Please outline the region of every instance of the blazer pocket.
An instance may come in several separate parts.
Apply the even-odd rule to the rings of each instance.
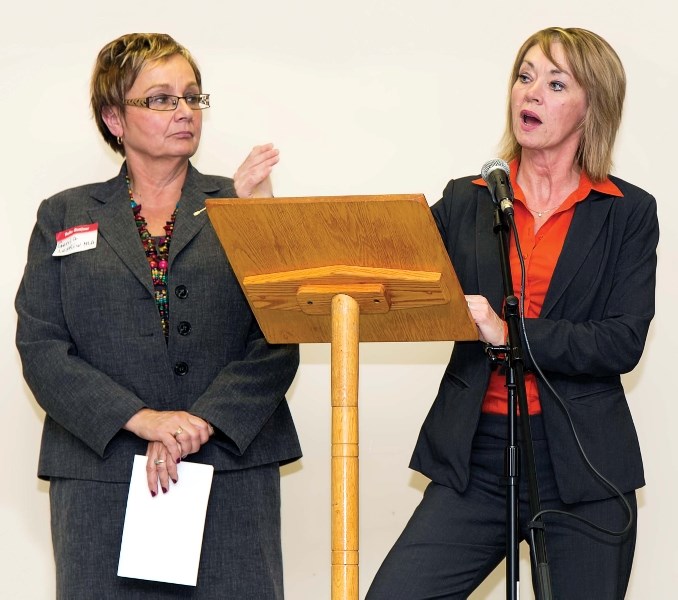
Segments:
[[[607,384],[590,387],[588,389],[579,391],[574,394],[568,394],[565,400],[577,404],[588,405],[598,402],[602,399],[618,398],[625,398],[623,387],[619,384]]]
[[[469,384],[465,380],[455,373],[449,370],[445,371],[443,378],[443,382],[452,386],[459,389],[465,389],[469,388]]]

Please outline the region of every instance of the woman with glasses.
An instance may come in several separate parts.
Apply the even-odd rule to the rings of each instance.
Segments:
[[[50,481],[50,503],[58,598],[282,598],[279,465],[300,458],[300,448],[285,396],[300,361],[297,346],[272,346],[264,340],[203,208],[205,198],[271,196],[270,172],[279,157],[272,145],[256,146],[232,178],[200,174],[190,162],[200,143],[203,110],[210,106],[209,94],[203,93],[200,71],[190,53],[167,34],[128,34],[109,43],[99,52],[91,82],[91,103],[97,126],[108,146],[125,158],[119,173],[111,180],[64,191],[42,202],[29,246],[27,266],[16,300],[18,316],[17,341],[26,380],[46,415],[37,475]],[[148,493],[155,498],[181,485],[176,466],[184,459],[214,466],[213,475],[196,588],[125,578],[116,576],[133,456],[147,455]],[[169,564],[174,560],[172,547],[157,549],[149,539],[148,552],[163,552]],[[173,531],[178,548],[182,544],[182,530]]]

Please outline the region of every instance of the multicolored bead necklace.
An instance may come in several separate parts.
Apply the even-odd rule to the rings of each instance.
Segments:
[[[164,227],[165,235],[155,238],[148,232],[147,223],[141,212],[142,206],[135,201],[130,180],[126,175],[127,187],[134,218],[140,237],[151,271],[151,276],[155,290],[154,292],[155,300],[160,316],[163,333],[167,340],[169,332],[169,309],[167,291],[167,280],[169,248],[176,218],[176,208],[172,213],[171,217]]]

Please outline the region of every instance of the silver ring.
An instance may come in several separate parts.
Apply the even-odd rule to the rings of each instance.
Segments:
[[[157,466],[165,463],[165,460],[156,458],[155,460],[154,458],[154,464]]]
[[[174,432],[173,436],[176,438],[178,436],[182,433],[183,433],[183,429],[181,427],[177,427],[179,428]]]

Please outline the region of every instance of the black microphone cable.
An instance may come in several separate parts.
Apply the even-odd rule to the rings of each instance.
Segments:
[[[617,531],[606,528],[571,512],[553,509],[544,509],[533,516],[529,526],[533,536],[535,527],[544,514],[556,514],[571,517],[602,533],[617,537],[621,537],[627,534],[633,526],[634,518],[632,509],[628,501],[622,492],[594,466],[585,451],[577,433],[573,420],[564,401],[553,387],[541,369],[532,352],[525,325],[524,308],[526,269],[516,225],[513,218],[508,218],[514,238],[521,269],[521,278],[519,308],[519,318],[527,352],[533,365],[533,369],[554,396],[566,415],[576,446],[580,452],[586,466],[603,485],[621,500],[628,516],[628,522],[622,530]]]

